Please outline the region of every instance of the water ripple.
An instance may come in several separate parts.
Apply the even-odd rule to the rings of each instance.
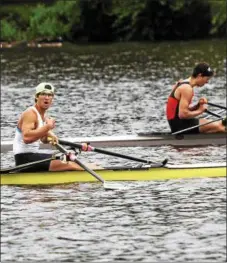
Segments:
[[[178,261],[199,262],[222,262],[226,260],[226,180],[222,178],[206,179],[176,180],[147,182],[128,182],[128,191],[105,191],[100,183],[86,183],[57,186],[35,187],[16,187],[2,186],[1,191],[1,260],[8,261],[112,262],[174,262]],[[61,50],[49,49],[27,49],[22,52],[7,51],[1,52],[1,138],[5,140],[13,138],[16,122],[20,112],[34,103],[34,88],[40,81],[50,81],[58,88],[50,115],[57,118],[57,126],[55,132],[63,137],[135,134],[141,131],[150,131],[161,132],[169,130],[165,117],[165,103],[172,84],[179,78],[190,76],[192,67],[199,57],[201,61],[208,61],[216,71],[216,75],[204,89],[196,90],[195,97],[207,96],[211,102],[225,105],[225,41],[206,41],[142,44],[144,43],[117,44],[105,46],[86,46],[66,45]],[[218,146],[179,148],[164,146],[149,148],[136,147],[131,149],[115,148],[110,150],[153,160],[168,158],[170,163],[224,162],[226,158],[226,146]],[[125,164],[124,160],[92,153],[83,153],[80,157],[82,161],[98,162],[104,166]],[[1,154],[1,165],[5,167],[14,163],[12,153]]]

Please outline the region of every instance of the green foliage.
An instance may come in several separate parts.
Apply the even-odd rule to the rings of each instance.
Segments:
[[[224,32],[226,29],[227,14],[226,7],[227,9],[226,4],[227,6],[226,0],[218,0],[220,1],[212,0],[208,0],[209,3],[211,8],[212,16],[212,28],[210,33],[214,35],[217,34],[223,28]]]
[[[113,0],[113,5],[112,12],[116,17],[113,28],[116,32],[117,37],[121,37],[125,40],[153,40],[176,39],[187,39],[199,37],[203,37],[209,32],[210,26],[209,19],[210,21],[208,6],[205,0],[131,0],[123,1],[117,0]],[[205,13],[202,17],[199,12],[203,12]]]
[[[10,18],[11,20],[15,20],[15,22],[19,23],[21,26],[23,23],[28,24],[29,19],[31,12],[31,11],[34,7],[35,6],[20,4],[22,5],[2,6],[1,6],[0,10],[0,14],[2,18]],[[18,19],[17,21],[14,19]]]
[[[169,6],[171,10],[175,11],[179,11],[184,7],[186,2],[183,0],[184,1],[180,0],[161,0],[161,3],[163,3],[163,5],[167,5]],[[186,1],[189,2],[189,1],[190,0]]]
[[[17,6],[5,6],[1,7],[0,11],[1,19],[1,39],[5,41],[25,40],[26,38],[26,33],[29,21],[29,18],[32,8],[31,6],[23,5],[19,5],[21,6],[15,5]]]
[[[74,36],[80,38],[87,41],[111,41],[112,39],[112,33],[111,28],[113,20],[113,18],[111,12],[112,4],[112,0],[80,0],[81,18],[81,24],[82,30],[81,35]]]
[[[11,41],[15,40],[17,31],[16,27],[11,21],[11,23],[4,19],[2,20],[1,21],[1,40],[6,41]]]
[[[78,6],[78,1],[57,1],[55,5],[51,6],[46,6],[42,4],[37,5],[32,12],[29,25],[28,34],[29,38],[35,38],[39,37],[44,38],[48,38],[52,39],[61,36],[67,35],[71,28],[73,23],[79,23],[80,19],[80,12]]]
[[[116,19],[114,23],[113,24],[113,29],[116,29],[116,35],[121,38],[121,36],[125,36],[126,39],[131,39],[136,32],[136,29],[139,18],[139,14],[145,9],[146,5],[146,0],[129,0],[125,1],[117,0],[112,0],[112,15],[114,15]]]
[[[226,32],[226,0],[121,0],[70,0],[43,1],[37,5],[35,1],[25,5],[18,0],[17,4],[7,5],[3,5],[0,10],[1,20],[1,39],[6,41],[40,39],[47,39],[52,40],[60,36],[67,40],[73,41],[79,39],[84,39],[88,41],[139,40],[150,40],[183,39],[202,38],[212,36],[225,36]]]

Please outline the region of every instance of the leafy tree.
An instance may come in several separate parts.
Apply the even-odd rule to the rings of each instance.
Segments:
[[[21,6],[16,5],[18,6],[5,6],[1,7],[0,11],[1,19],[1,39],[7,41],[21,40],[25,40],[26,38],[26,33],[29,21],[29,17],[31,9],[32,8],[26,5]]]
[[[111,28],[113,21],[113,17],[111,13],[112,4],[112,0],[80,0],[81,18],[81,25],[83,29],[83,34],[85,38],[89,41],[111,41],[112,39],[112,32]]]
[[[209,3],[211,7],[212,19],[212,27],[211,32],[210,30],[211,35],[226,35],[226,25],[227,19],[226,0],[218,0],[220,1],[214,0],[208,0]]]
[[[4,41],[12,41],[16,39],[17,28],[16,28],[15,24],[12,23],[14,22],[8,22],[8,21],[4,19],[2,20],[1,21],[1,40]]]
[[[134,37],[137,33],[137,29],[139,25],[141,20],[139,17],[140,13],[145,10],[146,4],[146,0],[130,0],[126,1],[116,0],[112,0],[112,13],[115,17],[115,21],[113,25],[113,30],[115,30],[115,34],[118,39],[123,39],[121,38],[128,40],[135,38]],[[146,28],[145,27],[143,33],[142,31],[142,35],[150,34],[150,32],[146,32]],[[146,27],[146,23],[143,25]]]
[[[43,4],[39,4],[33,11],[30,18],[28,33],[29,38],[31,39],[39,37],[41,38],[54,39],[60,36],[66,37],[70,31],[73,23],[79,23],[80,19],[80,11],[78,7],[78,1],[58,1],[52,6],[46,6]]]
[[[46,0],[42,3],[37,4],[37,0],[30,2],[28,0],[26,5],[19,0],[10,6],[5,3],[0,9],[1,21],[1,39],[7,41],[19,40],[44,39],[51,40],[61,37],[70,41],[85,39],[89,42],[94,41],[114,41],[147,40],[152,41],[157,40],[205,38],[211,36],[226,36],[226,0],[120,0],[75,0],[71,1],[67,0]]]

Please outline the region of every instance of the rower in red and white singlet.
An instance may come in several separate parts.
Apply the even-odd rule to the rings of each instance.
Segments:
[[[202,125],[211,121],[208,119],[198,118],[201,114],[205,112],[207,108],[206,104],[208,99],[202,97],[197,104],[191,107],[192,100],[194,95],[194,87],[201,87],[205,85],[213,75],[214,73],[213,71],[207,63],[198,63],[195,67],[191,76],[187,79],[178,81],[173,87],[172,91],[168,98],[166,108],[166,116],[172,133],[193,127],[197,125]],[[226,132],[226,119],[223,121],[219,121],[213,122],[184,132],[188,134],[207,133]]]

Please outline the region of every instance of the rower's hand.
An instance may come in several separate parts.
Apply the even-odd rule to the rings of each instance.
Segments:
[[[199,99],[198,106],[198,111],[199,109],[201,113],[202,113],[206,112],[207,108],[207,104],[208,100],[204,97],[203,97]]]
[[[93,150],[92,146],[89,145],[89,143],[82,143],[81,146],[81,150],[84,151],[92,151]]]
[[[54,134],[49,134],[47,140],[50,144],[54,145],[58,143],[59,141],[58,137]]]
[[[205,112],[206,112],[207,108],[207,99],[206,98],[202,98],[198,101],[200,102],[197,104],[197,110],[199,110],[201,114]]]
[[[51,118],[47,118],[45,119],[46,125],[48,125],[50,129],[51,130],[55,128],[55,119]]]
[[[58,137],[55,135],[53,131],[49,131],[47,135],[47,141],[53,145],[57,144],[59,141]]]
[[[208,100],[204,97],[203,97],[199,99],[199,104],[202,105],[209,103],[208,102]]]

